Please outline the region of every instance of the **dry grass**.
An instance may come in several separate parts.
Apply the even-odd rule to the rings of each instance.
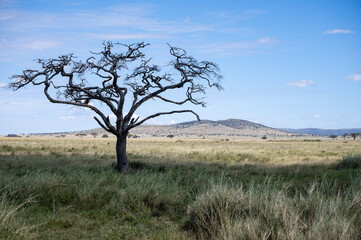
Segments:
[[[305,139],[291,140],[244,140],[210,139],[190,139],[180,140],[160,139],[132,139],[128,140],[128,154],[132,157],[144,160],[151,158],[150,160],[185,163],[190,162],[235,164],[246,163],[279,164],[283,165],[296,164],[309,164],[322,163],[329,164],[334,162],[347,155],[357,155],[361,154],[361,141],[350,141],[346,142],[339,140],[332,140],[324,139],[321,141],[312,141]],[[12,155],[33,154],[48,155],[59,154],[71,156],[82,155],[86,155],[107,158],[113,157],[115,153],[115,139],[87,138],[82,139],[76,138],[65,139],[47,138],[27,138],[17,139],[1,138],[0,149],[3,155],[7,154]]]

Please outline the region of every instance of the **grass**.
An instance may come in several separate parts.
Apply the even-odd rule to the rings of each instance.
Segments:
[[[298,140],[267,141],[249,140],[202,140],[136,139],[129,141],[128,150],[132,171],[120,174],[114,170],[115,139],[102,139],[0,138],[0,220],[7,223],[0,228],[0,238],[21,239],[206,239],[359,239],[361,235],[361,173],[359,167],[353,167],[361,158],[361,141],[344,142],[335,140],[308,141]]]
[[[339,169],[345,169],[349,168],[354,169],[361,169],[361,155],[348,155],[344,157],[343,158],[337,165],[336,168]]]
[[[361,201],[360,186],[356,182],[354,187],[340,191],[338,187],[328,181],[315,182],[306,187],[306,191],[294,190],[290,184],[281,184],[281,188],[267,180],[261,184],[257,185],[251,184],[246,190],[242,187],[230,187],[226,185],[216,185],[204,194],[199,195],[189,208],[190,218],[186,225],[200,239],[356,239],[360,238],[361,214]]]

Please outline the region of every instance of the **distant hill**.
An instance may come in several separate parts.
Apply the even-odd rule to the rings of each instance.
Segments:
[[[325,129],[311,128],[297,129],[283,128],[279,129],[279,130],[288,132],[293,133],[305,134],[320,135],[342,135],[346,133],[359,133],[361,132],[361,128],[343,129]]]
[[[212,120],[193,121],[169,125],[142,125],[129,131],[131,134],[146,137],[164,137],[168,135],[174,135],[178,137],[256,137],[258,138],[263,136],[272,137],[280,137],[301,136],[302,134],[287,132],[248,121],[237,119],[227,119],[229,120],[210,121]],[[103,129],[99,128],[85,131],[81,133],[90,133],[95,132],[99,134],[106,133]]]

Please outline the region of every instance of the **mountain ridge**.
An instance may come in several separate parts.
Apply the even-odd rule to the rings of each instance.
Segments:
[[[288,132],[293,133],[309,134],[314,135],[336,135],[340,136],[346,133],[350,134],[351,133],[359,133],[361,132],[361,128],[348,128],[334,129],[330,129],[310,128],[302,128],[298,129],[286,128],[279,128],[279,130]]]
[[[278,129],[269,127],[261,124],[245,120],[230,118],[232,119],[221,120],[215,121],[211,120],[191,121],[167,125],[151,125],[145,124],[135,128],[130,131],[131,134],[146,137],[164,137],[170,135],[181,137],[260,137],[264,136],[273,137],[283,137],[300,136],[303,134],[285,132]],[[104,129],[99,128],[91,130],[81,131],[83,133],[90,133],[95,132],[99,134],[106,133]]]
[[[257,137],[261,137],[265,136],[270,137],[283,137],[306,136],[325,136],[336,135],[340,136],[346,133],[361,133],[361,128],[324,129],[316,128],[302,128],[298,129],[288,128],[273,128],[262,124],[240,119],[231,118],[224,120],[212,120],[190,121],[166,125],[160,125],[144,124],[135,128],[130,131],[130,134],[147,137],[162,137],[170,135],[181,137]],[[102,134],[108,134],[104,129],[100,128],[86,130],[51,133],[33,133],[29,135],[43,135],[84,133],[87,134],[93,133]]]

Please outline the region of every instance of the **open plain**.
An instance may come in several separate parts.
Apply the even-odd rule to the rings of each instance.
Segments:
[[[128,154],[132,170],[125,173],[115,172],[115,139],[89,138],[12,138],[0,137],[0,238],[9,239],[206,239],[359,239],[361,235],[361,141],[320,139],[247,140],[212,139],[128,139]]]

